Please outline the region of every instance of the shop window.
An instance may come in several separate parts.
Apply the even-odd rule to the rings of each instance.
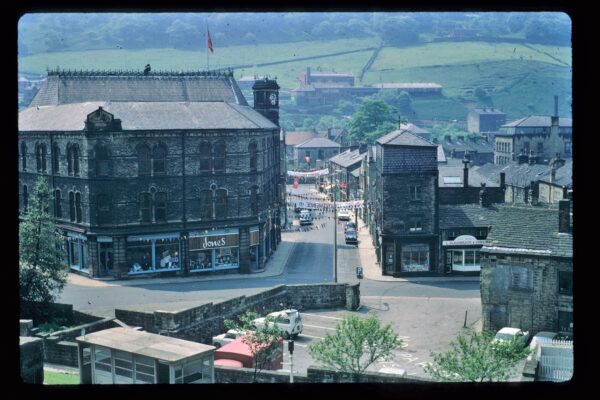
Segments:
[[[222,172],[226,170],[226,145],[224,141],[220,140],[215,144],[214,153],[214,167],[215,171]]]
[[[230,247],[228,248],[215,249],[215,267],[237,266],[239,263],[239,248],[235,247]]]
[[[202,172],[207,172],[212,170],[211,145],[209,142],[201,142],[199,149],[199,162],[200,160],[199,170]]]
[[[152,157],[153,170],[153,174],[165,174],[166,170],[166,158],[167,150],[165,145],[161,143],[157,145],[153,148]]]
[[[573,294],[573,275],[572,271],[558,271],[559,290],[559,294],[563,295],[572,296]]]
[[[138,172],[138,176],[146,176],[150,175],[151,171],[151,161],[150,148],[144,144],[137,147],[137,154]]]
[[[28,189],[27,185],[23,185],[23,211],[25,212],[27,211],[28,203]]]
[[[176,239],[161,239],[156,241],[155,245],[156,263],[156,270],[179,269],[179,241]]]
[[[54,208],[54,213],[56,218],[62,218],[61,197],[61,191],[59,190],[55,190],[54,203],[55,207]]]
[[[254,186],[250,189],[250,205],[251,215],[255,216],[258,215],[258,195],[257,191],[258,187]]]
[[[529,268],[523,267],[516,267],[512,266],[511,269],[511,278],[510,285],[511,289],[516,290],[520,290],[529,291],[533,289],[533,276],[532,272]]]
[[[59,144],[55,142],[53,145],[52,152],[52,169],[54,174],[59,174],[60,172],[60,149]]]
[[[109,224],[111,215],[110,208],[110,200],[108,194],[97,194],[97,223],[101,225],[102,224]]]
[[[146,192],[140,194],[139,201],[140,216],[141,222],[147,222],[145,223],[151,222],[151,194]]]
[[[127,259],[130,273],[134,272],[153,271],[152,254],[152,242],[148,240],[146,241],[143,240],[138,242],[127,242]]]
[[[21,144],[21,157],[22,167],[22,171],[26,171],[27,169],[27,147],[25,141],[22,141]]]
[[[80,242],[79,241],[72,238],[69,239],[68,245],[69,259],[69,263],[71,266],[75,266],[79,267],[80,263],[80,254],[79,250],[80,246]]]
[[[75,216],[75,196],[74,192],[69,192],[69,209],[70,215],[69,213],[70,221],[73,222],[74,222],[76,217]]]
[[[409,245],[402,247],[402,263],[401,268],[403,272],[429,271],[429,246],[426,244],[415,244],[413,245]]]
[[[104,146],[98,145],[95,152],[96,170],[96,176],[107,176],[110,174],[109,167],[109,153],[108,149]]]
[[[255,141],[252,141],[249,145],[248,149],[250,161],[249,166],[250,164],[250,171],[255,172],[257,169],[257,145]]]
[[[82,210],[81,197],[81,193],[77,192],[76,191],[75,198],[75,204],[76,218],[76,222],[78,222],[78,223],[82,221]]]
[[[159,192],[154,194],[154,206],[155,222],[167,222],[166,214],[167,198],[167,193]]]
[[[212,259],[212,250],[203,250],[199,251],[190,251],[190,259],[189,261],[190,265],[190,269],[195,270],[200,270],[211,269],[213,268]]]
[[[409,188],[409,196],[410,200],[421,200],[421,186],[419,185],[410,185]]]
[[[200,192],[200,219],[211,219],[213,216],[213,191],[209,190],[204,190]]]
[[[217,189],[215,193],[216,197],[215,204],[215,217],[218,219],[223,219],[227,218],[227,190],[223,189]]]

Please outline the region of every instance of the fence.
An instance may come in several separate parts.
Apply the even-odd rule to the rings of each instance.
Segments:
[[[539,346],[537,352],[537,358],[539,362],[538,380],[543,381],[548,381],[559,382],[568,380],[572,378],[574,366],[573,351],[573,342],[565,340],[554,340],[549,343],[546,343]]]

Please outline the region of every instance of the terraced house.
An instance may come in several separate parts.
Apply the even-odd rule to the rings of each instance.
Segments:
[[[19,163],[20,211],[25,211],[29,194],[38,175],[45,177],[54,193],[53,214],[63,235],[69,268],[94,277],[202,273],[235,271],[245,273],[263,266],[280,240],[279,219],[281,197],[284,192],[280,179],[279,112],[278,84],[272,79],[259,80],[253,85],[254,109],[249,106],[234,80],[232,71],[188,72],[136,72],[94,71],[72,72],[57,70],[48,72],[48,78],[28,108],[19,113]]]

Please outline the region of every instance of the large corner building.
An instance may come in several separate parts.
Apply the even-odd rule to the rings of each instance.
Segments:
[[[280,240],[280,201],[283,188],[280,180],[279,111],[278,85],[274,80],[264,79],[254,84],[254,108],[249,107],[230,71],[156,73],[97,71],[71,72],[57,70],[48,72],[48,78],[28,107],[19,113],[19,171],[20,213],[26,210],[28,198],[38,177],[45,176],[54,194],[53,214],[63,236],[69,267],[93,277],[112,276],[121,278],[141,274],[185,274],[234,271],[244,273],[263,267]]]

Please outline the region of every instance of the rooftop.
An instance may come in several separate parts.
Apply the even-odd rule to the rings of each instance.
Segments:
[[[359,165],[365,157],[366,153],[360,154],[358,149],[352,151],[348,150],[333,157],[329,159],[329,162],[339,165],[345,168],[355,165]]]
[[[479,114],[490,114],[501,115],[505,115],[507,114],[498,109],[492,108],[476,108],[472,109],[472,112]]]
[[[294,147],[299,148],[337,148],[341,147],[341,145],[333,141],[326,138],[316,137],[308,140],[299,144]]]
[[[92,344],[136,354],[170,362],[180,361],[197,355],[214,351],[215,347],[213,346],[151,333],[139,331],[129,328],[121,327],[117,327],[83,335],[76,338],[77,342]]]
[[[446,164],[438,165],[438,187],[462,187],[463,185],[464,166],[461,159],[448,159]],[[479,174],[474,167],[470,167],[468,172],[469,186],[473,187],[477,187],[481,186],[481,183],[485,183],[487,187],[499,187],[499,171],[497,180],[492,180],[491,177],[492,173],[485,175]],[[459,178],[457,179],[448,179],[450,178]]]
[[[285,144],[287,145],[294,146],[304,142],[315,137],[316,136],[315,132],[311,131],[295,131],[289,132],[285,131]]]
[[[533,115],[531,116],[527,116],[517,120],[510,122],[501,126],[504,128],[513,127],[529,128],[532,127],[551,127],[551,116],[539,116]],[[559,127],[572,127],[572,118],[559,117]]]
[[[436,145],[414,134],[407,130],[398,129],[378,139],[376,142],[381,145],[394,145],[415,146],[419,146],[432,147],[436,146]]]
[[[515,160],[507,164],[501,165],[489,163],[479,166],[473,166],[472,169],[479,175],[499,185],[499,173],[505,172],[505,183],[510,186],[525,187],[529,185],[531,181],[536,181],[541,180],[546,182],[550,182],[551,173],[551,169],[549,165],[543,164],[529,164],[527,163],[519,164]],[[573,166],[572,159],[566,159],[564,165],[556,170],[555,181],[555,185],[568,186],[572,185],[572,172]]]

